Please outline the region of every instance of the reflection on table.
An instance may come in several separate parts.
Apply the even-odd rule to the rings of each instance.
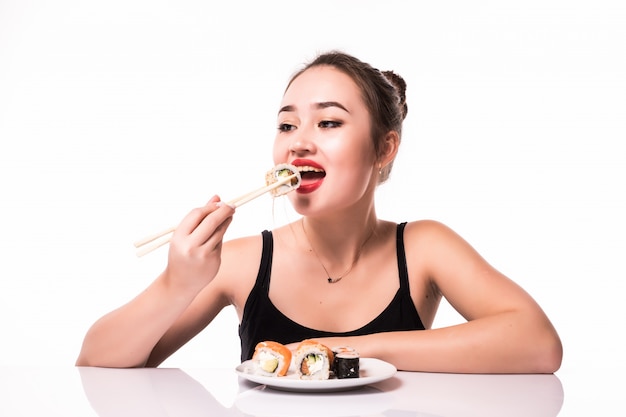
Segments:
[[[564,395],[560,380],[554,375],[476,375],[399,372],[392,378],[367,386],[348,391],[327,393],[295,393],[276,390],[249,382],[236,376],[233,371],[204,369],[183,370],[179,369],[129,369],[77,368],[86,398],[99,417],[142,416],[275,416],[415,416],[483,416],[512,416],[556,417],[562,405]]]

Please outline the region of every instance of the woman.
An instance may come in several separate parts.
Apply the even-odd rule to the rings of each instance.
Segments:
[[[406,111],[404,79],[391,72],[381,72],[345,53],[331,52],[320,56],[291,78],[278,112],[278,128],[273,151],[274,163],[292,163],[302,172],[302,184],[287,196],[302,219],[268,232],[223,243],[223,237],[235,211],[215,196],[205,206],[191,211],[177,228],[170,244],[167,267],[145,291],[123,306],[99,319],[87,333],[76,365],[116,367],[156,366],[202,330],[225,306],[234,305],[239,317],[243,360],[250,358],[257,341],[273,340],[292,345],[304,339],[315,338],[328,345],[351,345],[365,357],[375,357],[392,363],[400,370],[470,373],[553,373],[561,366],[562,346],[556,331],[540,307],[524,290],[487,263],[467,242],[441,223],[424,220],[398,224],[377,218],[374,201],[376,187],[388,178],[400,141]],[[444,328],[430,329],[441,298],[445,297],[468,322]]]

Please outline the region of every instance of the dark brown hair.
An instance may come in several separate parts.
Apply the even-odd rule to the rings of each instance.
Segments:
[[[287,90],[296,78],[310,68],[320,66],[331,66],[351,77],[361,91],[363,99],[370,114],[370,126],[373,144],[377,157],[381,156],[384,151],[384,141],[386,134],[390,131],[396,131],[401,139],[402,131],[402,124],[406,116],[408,108],[406,102],[406,83],[402,77],[392,71],[381,71],[351,55],[338,51],[331,51],[319,55],[293,75],[287,86]],[[379,179],[379,183],[386,181],[389,176],[393,162],[382,168]]]

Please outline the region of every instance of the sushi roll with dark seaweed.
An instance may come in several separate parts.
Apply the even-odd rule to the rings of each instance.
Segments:
[[[332,370],[335,377],[339,379],[354,378],[358,378],[360,370],[360,354],[353,348],[345,346],[333,348],[334,357]]]

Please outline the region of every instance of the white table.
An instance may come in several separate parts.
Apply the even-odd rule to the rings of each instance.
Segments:
[[[558,415],[563,403],[564,394],[561,382],[556,375],[470,375],[399,372],[390,379],[350,391],[327,393],[298,393],[279,391],[244,380],[231,369],[118,369],[69,367],[16,367],[0,368],[0,416],[97,416],[101,417],[218,416],[326,416],[424,416],[496,416],[553,417]]]

